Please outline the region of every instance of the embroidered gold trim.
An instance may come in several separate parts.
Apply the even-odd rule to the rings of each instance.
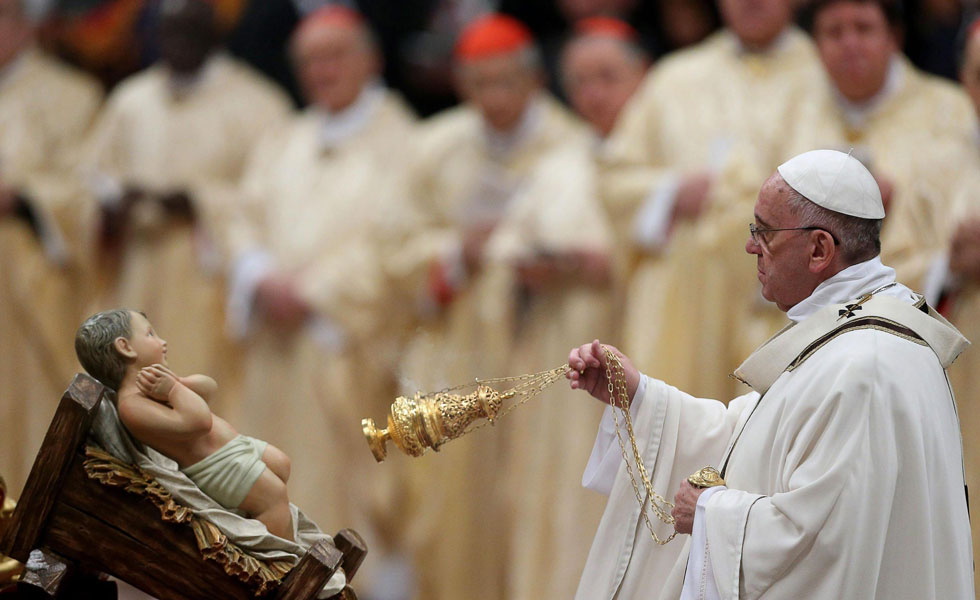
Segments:
[[[865,329],[871,329],[886,332],[920,345],[929,346],[922,338],[912,330],[894,321],[882,317],[873,316],[869,317],[862,317],[845,323],[811,343],[800,355],[795,358],[785,370],[791,372],[824,346],[837,337],[850,331]]]
[[[192,527],[198,548],[205,559],[219,563],[227,574],[251,587],[256,597],[263,596],[279,586],[284,576],[293,566],[290,561],[282,560],[263,561],[251,555],[229,540],[226,535],[210,522],[194,514],[191,509],[180,504],[151,476],[137,466],[125,463],[96,446],[87,445],[85,449],[86,458],[83,464],[88,477],[111,487],[120,487],[130,493],[148,497],[159,510],[163,521],[177,524],[186,523]]]

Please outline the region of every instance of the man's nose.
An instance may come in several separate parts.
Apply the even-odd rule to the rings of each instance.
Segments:
[[[762,255],[762,250],[761,245],[750,235],[747,240],[745,246],[745,251],[750,254],[757,255]]]

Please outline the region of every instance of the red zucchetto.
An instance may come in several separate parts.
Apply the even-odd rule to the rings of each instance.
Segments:
[[[518,20],[512,17],[495,13],[491,13],[472,22],[463,30],[457,43],[455,53],[457,59],[463,61],[477,60],[503,54],[508,54],[533,45],[533,37],[530,30]]]
[[[327,5],[308,14],[300,23],[295,33],[297,37],[306,31],[319,26],[330,26],[345,29],[359,29],[365,27],[365,21],[363,16],[355,10],[341,5]]]
[[[639,36],[636,30],[630,25],[624,21],[615,18],[603,16],[595,16],[581,19],[575,23],[575,32],[579,35],[603,37],[613,38],[619,40],[632,43],[637,43]]]

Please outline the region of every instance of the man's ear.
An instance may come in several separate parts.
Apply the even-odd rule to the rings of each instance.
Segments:
[[[835,261],[838,249],[833,238],[829,232],[821,230],[816,230],[811,233],[811,253],[809,263],[809,268],[812,273],[820,273],[831,266]]]
[[[125,358],[135,360],[137,356],[137,353],[128,338],[121,336],[114,339],[113,345],[116,351]]]

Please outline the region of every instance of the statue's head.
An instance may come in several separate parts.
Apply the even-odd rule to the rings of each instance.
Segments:
[[[117,390],[130,366],[137,369],[157,363],[166,364],[166,341],[158,337],[144,314],[127,309],[115,309],[91,315],[78,329],[75,340],[76,353],[81,364],[88,373],[113,390]]]

